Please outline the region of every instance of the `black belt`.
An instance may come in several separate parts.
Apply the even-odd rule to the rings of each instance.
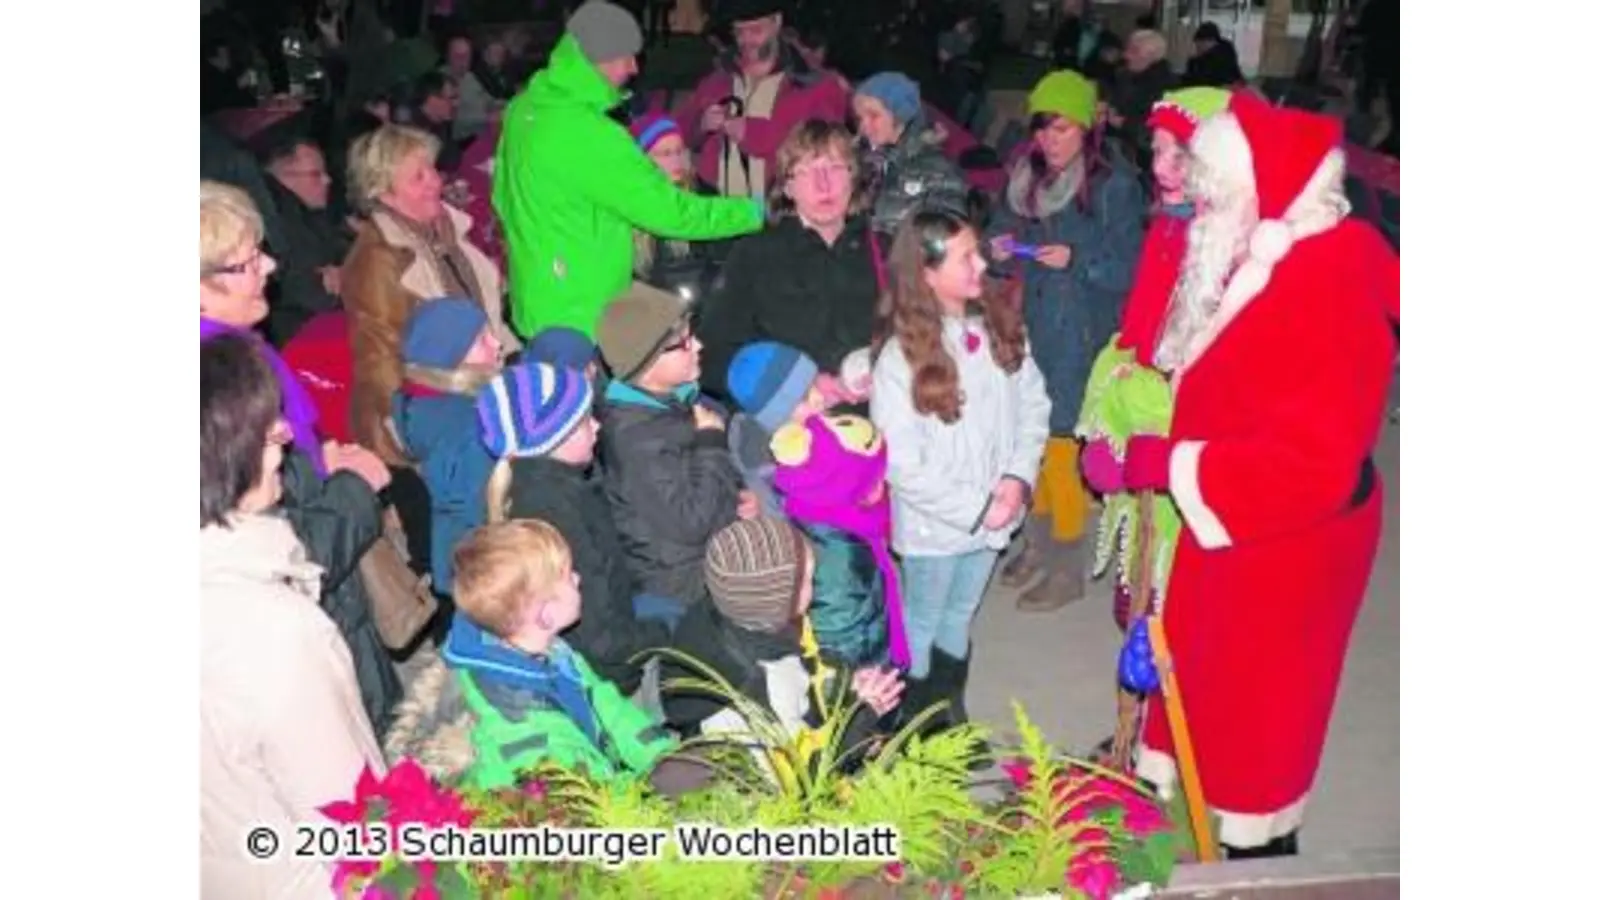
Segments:
[[[1377,484],[1377,470],[1373,459],[1369,454],[1362,462],[1357,485],[1348,504],[1348,509],[1355,510],[1365,503],[1373,494]]]

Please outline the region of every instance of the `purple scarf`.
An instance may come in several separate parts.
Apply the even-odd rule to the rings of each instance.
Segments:
[[[272,367],[282,395],[283,414],[290,427],[294,444],[308,457],[318,477],[327,477],[320,443],[314,427],[317,416],[316,409],[302,383],[273,347],[252,331],[225,324],[202,316],[200,320],[200,338],[202,342],[222,334],[240,334],[251,338],[259,351]]]

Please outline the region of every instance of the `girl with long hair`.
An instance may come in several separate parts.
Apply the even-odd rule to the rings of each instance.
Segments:
[[[1052,401],[1051,435],[1033,508],[1021,543],[1002,571],[1002,581],[1019,589],[1018,608],[1033,611],[1055,610],[1084,596],[1087,555],[1083,539],[1089,512],[1089,495],[1079,475],[1078,445],[1074,432],[1092,362],[1117,327],[1143,239],[1147,204],[1135,169],[1101,140],[1096,86],[1077,72],[1059,71],[1045,77],[1029,96],[1033,142],[1031,151],[1014,165],[1003,200],[990,227],[992,257],[1021,275],[1023,291],[1022,313]],[[1021,243],[1034,248],[1024,259],[1012,251]]]
[[[936,700],[951,699],[950,723],[965,722],[964,694],[968,676],[970,626],[998,556],[1027,512],[1049,428],[1051,405],[1041,373],[1031,357],[1024,325],[1014,305],[986,288],[978,233],[965,218],[942,211],[923,211],[908,218],[899,229],[889,254],[890,287],[881,299],[875,338],[871,417],[888,443],[888,482],[891,489],[893,546],[903,559],[903,597],[910,658],[906,715],[912,716]]]

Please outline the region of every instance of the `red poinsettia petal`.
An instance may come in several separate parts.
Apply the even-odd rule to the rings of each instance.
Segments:
[[[340,823],[347,824],[361,822],[365,820],[365,809],[364,804],[350,800],[341,800],[319,807],[318,811],[331,820]]]
[[[381,784],[371,769],[370,765],[365,765],[356,785],[355,801],[364,806],[366,800],[372,797],[381,796]]]

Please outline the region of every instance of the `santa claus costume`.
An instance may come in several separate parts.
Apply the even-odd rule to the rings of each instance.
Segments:
[[[1189,184],[1201,211],[1189,232],[1185,261],[1153,360],[1173,374],[1174,406],[1170,437],[1140,436],[1130,440],[1122,472],[1128,488],[1169,491],[1184,521],[1162,614],[1206,797],[1220,818],[1220,840],[1234,857],[1296,853],[1296,837],[1321,756],[1349,639],[1373,566],[1382,523],[1382,486],[1370,455],[1383,423],[1396,346],[1389,319],[1398,317],[1398,259],[1376,230],[1348,216],[1340,126],[1332,119],[1278,107],[1242,92],[1194,133]],[[1174,783],[1173,742],[1163,703],[1154,698],[1142,738],[1137,771],[1167,792]]]

